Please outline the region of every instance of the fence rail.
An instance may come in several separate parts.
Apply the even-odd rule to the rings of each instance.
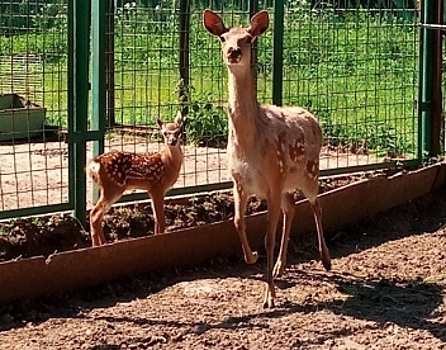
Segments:
[[[227,119],[225,109],[227,97],[227,73],[223,65],[218,43],[202,29],[202,10],[209,7],[221,13],[228,25],[247,25],[250,16],[261,8],[271,12],[272,23],[266,34],[255,44],[253,71],[256,76],[258,98],[260,102],[304,106],[316,114],[323,128],[325,140],[321,161],[323,175],[353,171],[418,164],[430,153],[438,142],[439,128],[431,126],[439,121],[437,101],[439,87],[431,86],[438,69],[432,69],[442,51],[432,54],[428,47],[438,39],[433,32],[443,22],[434,15],[439,10],[437,1],[426,0],[419,11],[414,3],[389,0],[320,2],[301,0],[272,1],[268,0],[143,0],[137,1],[44,0],[26,1],[0,1],[0,85],[2,93],[19,93],[47,110],[40,137],[31,136],[29,108],[24,121],[19,120],[19,111],[13,110],[14,129],[25,126],[29,136],[19,140],[14,130],[7,142],[0,143],[0,219],[50,212],[54,210],[73,210],[82,221],[97,192],[85,177],[84,167],[87,159],[111,148],[142,152],[160,149],[154,118],[171,119],[179,108],[188,116],[184,141],[185,161],[180,177],[171,194],[177,194],[228,187],[230,183],[226,168]],[[11,76],[21,76],[25,66],[28,87],[18,89]],[[146,194],[136,193],[122,200],[142,199]],[[11,59],[7,65],[1,57],[20,57],[20,62]]]

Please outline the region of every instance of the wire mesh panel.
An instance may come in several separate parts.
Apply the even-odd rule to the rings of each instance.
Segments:
[[[179,72],[179,50],[178,46],[179,34],[178,28],[179,20],[178,9],[174,3],[168,2],[154,2],[146,1],[132,2],[110,1],[107,10],[106,54],[107,60],[106,72],[107,78],[107,114],[105,151],[116,149],[133,152],[159,151],[162,146],[156,123],[156,118],[166,121],[173,121],[179,108],[178,87],[180,83]]]
[[[66,0],[28,1],[2,0],[0,4],[0,211],[13,210],[66,203],[68,199],[67,165],[67,153],[65,144],[58,140],[58,131],[66,126],[67,116],[67,23]]]
[[[274,9],[283,5],[272,1],[234,0],[230,1],[208,0],[191,0],[118,2],[108,15],[114,27],[109,27],[108,37],[114,38],[108,50],[113,59],[113,103],[108,105],[108,136],[106,148],[117,148],[134,151],[158,150],[161,146],[156,135],[155,118],[166,120],[173,119],[177,110],[182,110],[187,116],[185,144],[185,162],[176,188],[218,183],[229,180],[226,165],[227,119],[226,115],[227,91],[227,72],[222,61],[219,42],[205,31],[202,22],[202,13],[205,8],[210,8],[220,13],[228,26],[236,25],[247,26],[251,15],[258,10],[267,9],[271,17],[270,29],[256,42],[256,52],[253,72],[257,78],[257,97],[261,103],[271,103],[278,88],[282,97],[278,103],[304,106],[318,116],[325,134],[325,142],[321,164],[324,170],[378,164],[388,161],[416,159],[418,146],[416,98],[418,70],[418,44],[417,13],[414,8],[400,7],[393,1],[370,2],[342,1],[331,4],[301,0],[288,0],[283,3],[285,14],[276,25]],[[274,53],[282,49],[283,61],[274,62]],[[281,69],[283,80],[274,82],[274,73]],[[283,36],[283,48],[276,46],[275,36]]]
[[[162,146],[156,125],[156,118],[166,121],[173,121],[178,110],[183,111],[187,120],[184,147],[185,161],[176,187],[187,187],[221,182],[227,178],[220,168],[226,163],[223,159],[227,124],[221,95],[222,79],[209,80],[213,75],[213,67],[221,74],[222,70],[221,65],[216,66],[208,50],[203,47],[198,51],[195,45],[201,45],[203,38],[210,39],[205,35],[201,22],[202,3],[171,1],[140,1],[117,3],[108,12],[109,23],[107,37],[111,38],[107,54],[113,58],[107,69],[111,74],[113,82],[109,87],[113,94],[109,95],[107,132],[105,150],[118,149],[135,152],[158,151]],[[216,50],[215,55],[219,63],[219,54]],[[219,89],[212,83],[221,85]]]
[[[385,1],[339,1],[335,3],[315,3],[308,1],[290,0],[286,2],[284,49],[284,103],[303,105],[316,114],[322,125],[326,142],[322,157],[321,168],[330,169],[380,163],[391,160],[408,160],[417,158],[418,132],[416,103],[418,90],[418,42],[417,13],[414,8],[399,7],[399,5],[407,6],[407,2]]]
[[[114,149],[141,152],[158,150],[162,147],[155,122],[156,118],[166,121],[174,118],[178,110],[182,110],[186,117],[184,144],[185,161],[179,179],[176,184],[176,188],[203,186],[229,181],[226,165],[227,119],[226,115],[227,93],[227,71],[222,62],[220,44],[206,32],[202,23],[203,9],[210,8],[222,12],[228,26],[249,24],[250,12],[258,2],[249,0],[217,1],[194,0],[188,1],[161,1],[118,2],[109,12],[108,17],[113,19],[106,36],[114,39],[106,52],[114,58],[107,70],[113,73],[113,83],[108,90],[113,90],[112,103],[108,105],[108,128],[105,150]],[[261,82],[259,97],[265,101],[270,100],[271,77],[265,77]],[[267,44],[259,44],[264,56],[272,56]]]
[[[321,168],[333,171],[377,165],[382,166],[388,161],[404,161],[416,159],[419,151],[418,114],[414,104],[418,94],[418,13],[411,4],[393,0],[371,1],[363,0],[320,2],[301,0],[227,0],[111,0],[106,2],[106,123],[105,150],[116,149],[139,152],[156,151],[163,147],[156,125],[156,118],[166,121],[173,120],[179,109],[186,117],[184,144],[185,161],[176,188],[189,190],[209,188],[230,180],[227,170],[226,149],[228,126],[226,111],[228,84],[219,42],[203,29],[202,15],[204,8],[211,8],[221,14],[227,26],[238,25],[247,26],[251,15],[258,10],[267,9],[271,18],[270,29],[255,42],[253,73],[256,77],[258,100],[262,103],[279,103],[306,107],[317,116],[324,130],[325,140]],[[0,118],[7,117],[8,122],[0,121],[0,129],[6,125],[10,129],[0,130],[0,211],[11,210],[64,203],[68,202],[68,146],[57,137],[67,126],[68,29],[67,22],[67,0],[0,1]],[[77,135],[69,135],[76,145],[89,135]],[[93,155],[93,144],[87,143],[87,158]],[[92,130],[97,120],[89,116]],[[94,66],[89,70],[95,78],[97,71]],[[91,44],[92,53],[99,49]],[[76,177],[84,176],[77,170]],[[90,182],[86,191],[92,191]]]

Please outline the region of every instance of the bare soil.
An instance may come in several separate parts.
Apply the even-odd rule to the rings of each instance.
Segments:
[[[265,257],[261,256],[257,264],[248,267],[239,258],[221,259],[217,258],[198,267],[154,272],[135,278],[127,278],[83,291],[29,301],[20,301],[0,306],[0,349],[297,349],[446,349],[446,306],[445,299],[446,275],[444,268],[446,261],[446,191],[442,190],[384,213],[378,214],[353,226],[331,233],[328,244],[333,258],[333,271],[325,272],[319,262],[313,239],[291,241],[289,252],[289,265],[283,277],[277,280],[277,308],[270,310],[260,308],[264,284]]]

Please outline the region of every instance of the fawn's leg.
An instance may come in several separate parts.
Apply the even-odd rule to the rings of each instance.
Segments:
[[[106,242],[102,227],[102,221],[104,216],[115,202],[122,196],[123,190],[113,195],[111,193],[105,192],[102,189],[100,197],[96,204],[90,212],[90,231],[92,243],[92,246],[98,246],[106,243]]]
[[[234,181],[233,195],[234,199],[235,211],[234,220],[234,224],[239,236],[241,242],[245,260],[247,264],[252,264],[256,262],[258,258],[258,253],[252,251],[248,241],[246,233],[245,214],[247,202],[247,197],[245,194],[241,185]]]
[[[152,193],[151,196],[152,201],[151,203],[155,221],[154,234],[164,233],[165,229],[165,224],[164,203],[164,194],[160,193]]]
[[[281,212],[280,208],[281,200],[281,194],[274,194],[269,195],[268,202],[268,214],[267,212],[268,219],[267,226],[267,230],[265,238],[265,245],[267,257],[267,269],[266,280],[267,284],[265,292],[263,307],[266,308],[274,308],[275,288],[273,274],[274,253],[275,243],[275,238],[277,227]]]
[[[281,208],[284,214],[283,219],[283,223],[281,243],[278,259],[277,260],[273,272],[273,276],[276,277],[282,274],[286,265],[286,261],[287,253],[289,238],[292,222],[294,216],[295,210],[294,196],[290,193],[283,193],[282,196]]]

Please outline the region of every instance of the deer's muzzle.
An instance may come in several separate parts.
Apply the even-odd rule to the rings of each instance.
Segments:
[[[242,53],[241,48],[237,47],[238,48],[229,48],[227,57],[229,62],[232,63],[236,63],[240,62]]]

